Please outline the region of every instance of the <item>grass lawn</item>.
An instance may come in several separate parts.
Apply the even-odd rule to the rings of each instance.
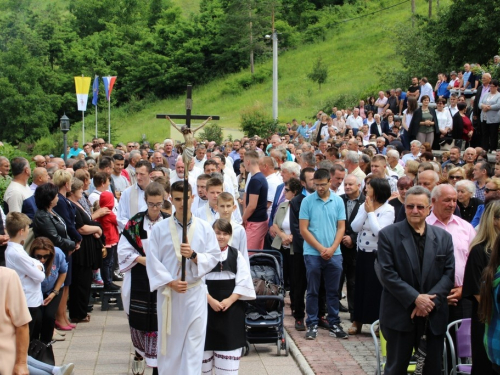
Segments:
[[[353,21],[340,24],[334,30],[330,30],[325,41],[301,46],[296,49],[282,52],[279,56],[279,120],[283,123],[296,119],[310,119],[327,100],[343,93],[357,93],[378,84],[378,78],[374,72],[377,67],[394,67],[401,63],[395,53],[390,29],[397,24],[402,23],[402,31],[406,27],[411,27],[410,1],[393,8]],[[263,105],[271,114],[272,96],[272,82],[270,77],[263,83],[255,85],[238,95],[222,95],[227,83],[247,75],[246,71],[221,78],[202,86],[198,86],[193,81],[193,114],[221,115],[221,119],[218,123],[223,127],[225,136],[241,137],[242,133],[239,128],[241,110],[256,105]],[[149,141],[160,141],[169,136],[169,129],[166,125],[166,120],[155,120],[155,113],[184,113],[184,96],[150,104],[141,112],[126,114],[117,109],[111,112],[112,122],[119,123],[120,132],[116,141],[140,140],[143,133]],[[328,66],[328,79],[321,89],[306,77],[319,55]],[[380,2],[367,2],[368,8],[360,14],[372,12],[383,7]],[[257,71],[272,71],[271,59],[255,66]],[[428,3],[417,1],[417,13],[426,15]],[[81,135],[81,124],[76,123],[69,134]],[[451,0],[441,1],[441,6],[447,6]],[[399,1],[383,2],[386,7]],[[183,138],[178,134],[172,134],[175,140]],[[92,115],[85,123],[93,124]],[[120,76],[115,83],[119,86]],[[101,116],[106,116],[106,112],[102,112]],[[88,137],[93,136],[89,130]]]

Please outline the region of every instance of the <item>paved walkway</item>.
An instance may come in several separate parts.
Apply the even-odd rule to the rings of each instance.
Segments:
[[[131,374],[131,366],[133,349],[131,342],[127,319],[124,312],[114,308],[106,312],[100,311],[100,304],[95,304],[90,323],[79,323],[76,329],[66,334],[66,341],[54,343],[54,352],[57,364],[72,362],[75,366],[74,374],[79,375],[108,374],[113,375]],[[242,358],[239,375],[301,375],[300,371],[292,356],[285,357],[276,355],[276,345],[252,345],[249,355]],[[151,375],[152,370],[148,369],[145,374]]]
[[[376,369],[376,359],[373,340],[369,332],[369,325],[364,325],[361,334],[340,340],[329,336],[328,330],[318,329],[318,336],[316,340],[305,340],[305,332],[296,331],[294,328],[295,321],[291,314],[289,300],[287,297],[285,312],[285,327],[300,351],[307,361],[315,374],[355,375],[374,374]],[[351,326],[348,313],[340,313],[342,325],[345,331]],[[347,302],[342,300],[344,304]]]

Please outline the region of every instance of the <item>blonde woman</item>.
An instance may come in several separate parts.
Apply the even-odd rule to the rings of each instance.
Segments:
[[[470,251],[465,269],[462,294],[462,298],[468,298],[472,303],[471,332],[472,358],[474,365],[474,371],[478,374],[493,374],[492,365],[488,358],[483,342],[485,327],[484,323],[480,322],[478,310],[480,299],[480,287],[483,280],[482,275],[484,270],[488,264],[494,244],[500,231],[500,201],[492,201],[487,207],[481,219],[476,236],[470,246]]]

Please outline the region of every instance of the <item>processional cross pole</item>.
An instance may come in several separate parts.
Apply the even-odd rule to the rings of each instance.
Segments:
[[[156,119],[165,119],[169,120],[173,127],[182,134],[185,140],[185,144],[182,156],[184,164],[184,175],[183,198],[183,222],[182,243],[188,243],[187,234],[187,228],[188,206],[187,202],[189,198],[188,195],[188,180],[189,164],[194,155],[194,133],[199,130],[211,120],[219,120],[221,116],[199,115],[191,115],[192,105],[192,85],[187,85],[187,95],[185,104],[186,110],[186,115],[164,114],[157,114]],[[191,120],[202,120],[206,119],[202,124],[193,130],[191,130]],[[181,281],[185,281],[185,275],[186,259],[183,255],[182,262]],[[171,120],[174,119],[184,119],[187,123],[181,127],[180,127]]]

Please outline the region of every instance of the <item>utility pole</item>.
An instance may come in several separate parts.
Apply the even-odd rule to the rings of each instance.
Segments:
[[[276,29],[275,31],[274,14],[274,10],[273,8],[272,17],[272,31],[273,53],[273,101],[272,105],[273,111],[273,119],[277,122],[278,116],[278,37]]]

